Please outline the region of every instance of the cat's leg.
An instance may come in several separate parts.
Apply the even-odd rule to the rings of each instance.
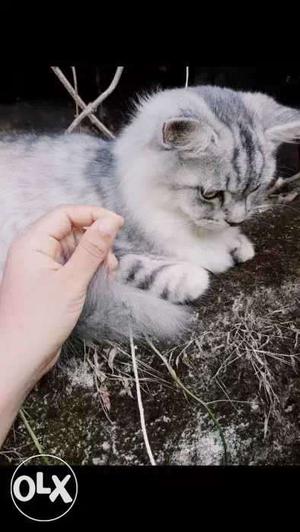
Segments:
[[[230,252],[235,264],[245,262],[252,259],[255,255],[255,251],[253,243],[249,240],[247,236],[239,232],[237,239],[237,241],[233,247]]]
[[[219,233],[216,232],[208,236],[201,240],[201,244],[198,251],[197,258],[195,253],[194,255],[197,263],[214,273],[221,273],[226,271],[235,265],[249,260],[253,258],[255,254],[254,247],[250,240],[245,235],[241,233],[238,227],[232,228],[232,227]]]
[[[140,289],[147,290],[158,297],[169,300],[174,303],[184,303],[193,301],[199,298],[206,290],[209,284],[209,274],[204,268],[187,262],[170,260],[150,255],[128,254],[119,258],[119,267],[118,278],[124,283],[132,285]]]

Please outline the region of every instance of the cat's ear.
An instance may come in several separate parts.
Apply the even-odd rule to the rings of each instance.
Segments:
[[[266,137],[275,144],[290,143],[300,141],[300,111],[296,109],[290,108],[279,104],[272,98],[263,94],[257,93],[246,93],[244,96],[245,101],[250,104],[258,114],[262,121]]]
[[[164,122],[162,129],[162,142],[165,147],[171,149],[176,149],[184,152],[186,156],[192,157],[205,150],[211,141],[212,140],[213,132],[211,128],[202,124],[199,120],[191,118],[180,117],[170,119]]]

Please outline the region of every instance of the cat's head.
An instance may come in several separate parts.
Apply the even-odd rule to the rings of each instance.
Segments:
[[[263,201],[267,190],[274,177],[276,166],[276,150],[282,142],[291,142],[300,137],[300,111],[288,108],[279,104],[269,97],[259,93],[246,93],[208,86],[163,91],[153,96],[141,105],[135,124],[140,136],[136,144],[146,146],[148,151],[157,153],[162,171],[157,166],[157,172],[162,184],[169,190],[171,203],[183,212],[189,220],[200,226],[210,229],[216,229],[240,223],[250,216]]]

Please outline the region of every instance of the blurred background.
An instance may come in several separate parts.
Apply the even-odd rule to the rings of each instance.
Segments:
[[[75,103],[64,87],[48,65],[24,66],[18,64],[1,66],[2,78],[0,88],[0,131],[14,130],[43,132],[65,130],[75,117]],[[300,68],[298,64],[286,65],[271,63],[253,67],[219,66],[189,66],[189,85],[212,84],[239,90],[262,91],[274,97],[283,104],[300,108]],[[154,90],[184,86],[186,78],[186,67],[182,65],[126,65],[117,88],[98,109],[97,116],[115,135],[127,120],[137,94]],[[115,65],[99,65],[80,64],[76,66],[78,92],[86,104],[92,101],[110,84],[116,69]],[[299,147],[292,145],[283,145],[278,155],[280,171],[285,176],[291,175],[300,169]],[[87,131],[100,135],[99,131],[93,128],[89,120],[85,119],[80,127],[80,131]],[[71,65],[58,65],[73,86],[73,81]]]

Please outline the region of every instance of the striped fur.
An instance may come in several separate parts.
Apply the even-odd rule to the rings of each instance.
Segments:
[[[280,105],[271,98],[261,94],[243,93],[217,87],[204,86],[161,91],[142,100],[134,116],[115,141],[106,142],[86,134],[60,135],[8,135],[0,137],[0,165],[2,208],[0,214],[0,263],[3,267],[8,246],[14,236],[29,223],[51,208],[62,203],[78,203],[97,204],[120,213],[125,217],[125,225],[115,243],[115,253],[120,262],[116,281],[109,281],[101,268],[90,286],[86,304],[78,326],[79,333],[84,337],[122,339],[128,336],[129,323],[137,337],[149,334],[161,339],[174,339],[190,326],[190,314],[186,303],[199,298],[209,287],[209,272],[219,273],[254,256],[253,244],[234,225],[239,224],[254,213],[258,205],[263,202],[267,188],[274,176],[276,151],[281,142],[291,142],[300,137],[300,112]]]

